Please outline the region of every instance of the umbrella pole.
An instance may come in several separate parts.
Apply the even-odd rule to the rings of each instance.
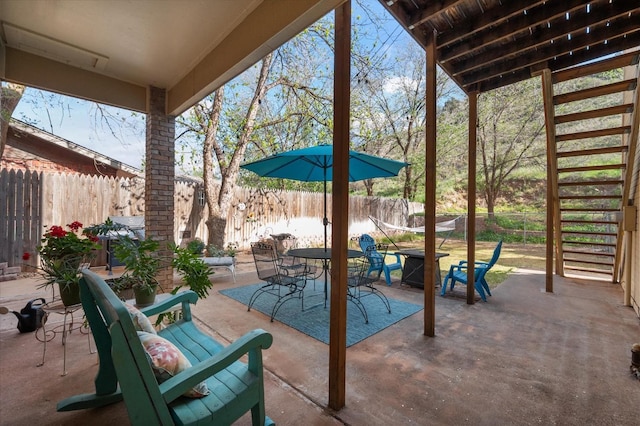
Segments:
[[[324,168],[324,215],[323,219],[324,233],[324,248],[325,254],[327,251],[327,228],[328,224],[327,211],[327,191],[326,172],[326,168]],[[325,302],[324,306],[327,307],[328,280],[329,267],[329,259],[325,257],[323,261],[324,277],[324,286]]]
[[[325,253],[327,250],[327,242],[328,238],[327,233],[328,220],[327,215],[327,190],[326,173],[326,169],[323,170],[325,170],[324,189],[324,216],[323,220],[324,230],[324,247]]]

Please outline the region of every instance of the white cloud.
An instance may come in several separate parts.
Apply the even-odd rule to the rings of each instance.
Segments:
[[[410,87],[414,87],[418,84],[416,81],[404,76],[396,76],[385,80],[383,84],[383,91],[387,93],[395,93],[399,91],[403,88]]]

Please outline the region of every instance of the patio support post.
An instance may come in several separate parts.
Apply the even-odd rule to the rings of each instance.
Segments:
[[[145,236],[152,238],[160,243],[160,249],[158,255],[163,259],[171,259],[172,253],[167,244],[174,242],[174,204],[175,158],[175,118],[166,114],[166,90],[155,87],[149,87],[146,123],[145,184]],[[161,287],[167,290],[173,289],[173,271],[170,262],[163,262],[157,278]]]
[[[435,336],[435,282],[436,278],[435,245],[436,236],[435,232],[436,196],[436,76],[436,38],[435,31],[425,35],[429,38],[426,48],[426,139],[425,166],[425,244],[424,249],[425,253],[424,268],[424,335],[431,337]]]
[[[346,370],[347,270],[348,217],[349,195],[349,133],[350,87],[351,1],[349,0],[335,10],[335,47],[334,70],[334,113],[332,198],[331,281],[330,310],[329,396],[329,408],[339,410],[345,406],[346,386]]]
[[[478,111],[477,107],[478,101],[478,92],[470,92],[469,96],[468,150],[468,192],[467,196],[468,200],[468,226],[467,259],[468,263],[467,274],[467,283],[475,283],[475,267],[476,225],[476,194],[477,186],[476,182],[477,162],[477,133]],[[475,289],[474,285],[466,285],[467,295],[467,304],[474,304],[475,296]]]
[[[555,237],[556,274],[564,276],[562,248],[562,242],[560,230],[560,223],[561,217],[559,209],[557,177],[556,135],[554,123],[553,86],[553,79],[551,71],[547,68],[542,71],[542,85],[545,117],[547,146],[547,210],[546,219],[547,223],[546,240],[546,265],[545,288],[546,292],[553,293],[553,271],[554,239]]]

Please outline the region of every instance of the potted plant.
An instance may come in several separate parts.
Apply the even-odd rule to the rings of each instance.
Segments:
[[[147,306],[154,303],[158,285],[156,277],[160,266],[160,259],[157,254],[159,243],[149,238],[141,240],[135,240],[128,236],[119,237],[118,243],[114,249],[114,255],[125,265],[125,270],[122,276],[116,280],[116,290],[121,290],[127,288],[132,288],[136,299],[136,305],[141,306]]]
[[[203,253],[205,248],[205,244],[201,239],[197,238],[196,238],[192,240],[187,244],[186,249],[190,252],[198,256],[202,256]]]
[[[97,236],[87,231],[81,231],[83,224],[77,221],[67,225],[68,231],[61,226],[51,226],[44,234],[38,249],[42,273],[46,281],[42,286],[51,286],[57,284],[63,304],[69,306],[80,303],[79,281],[80,277],[79,272],[82,264],[89,262],[95,254],[94,250],[99,248]]]
[[[195,253],[188,248],[181,248],[174,244],[169,247],[174,251],[174,256],[172,260],[172,265],[182,276],[184,284],[186,285],[197,294],[199,298],[204,298],[208,295],[208,291],[212,286],[209,276],[213,274],[213,270],[207,265],[199,255]],[[171,293],[176,294],[183,285],[181,284],[173,289]]]
[[[237,251],[237,245],[232,243],[228,243],[226,249],[219,248],[212,244],[207,245],[206,247],[207,257],[230,257],[235,258]]]

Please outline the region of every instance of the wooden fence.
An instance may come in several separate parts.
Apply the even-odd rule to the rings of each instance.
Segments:
[[[3,169],[0,173],[0,262],[8,262],[10,266],[24,264],[36,265],[36,247],[45,228],[52,225],[63,225],[77,220],[86,226],[104,222],[108,216],[144,216],[144,180],[139,178],[94,177],[85,175],[29,172]],[[270,234],[287,232],[296,236],[300,245],[321,245],[324,239],[323,218],[323,194],[293,191],[278,191],[250,188],[237,188],[233,205],[228,215],[225,242],[236,244],[239,249],[247,249],[250,243]],[[423,205],[400,199],[350,196],[349,217],[349,233],[354,236],[366,232],[375,232],[376,228],[368,218],[369,214],[391,224],[405,226],[410,214],[423,211]],[[205,224],[207,209],[201,184],[198,180],[178,179],[175,185],[175,221],[174,238],[177,243],[184,244],[196,237],[206,242],[207,230]],[[327,217],[331,219],[331,194],[327,198]],[[30,261],[23,261],[23,253],[30,253]],[[331,229],[329,224],[328,233],[330,239]]]

